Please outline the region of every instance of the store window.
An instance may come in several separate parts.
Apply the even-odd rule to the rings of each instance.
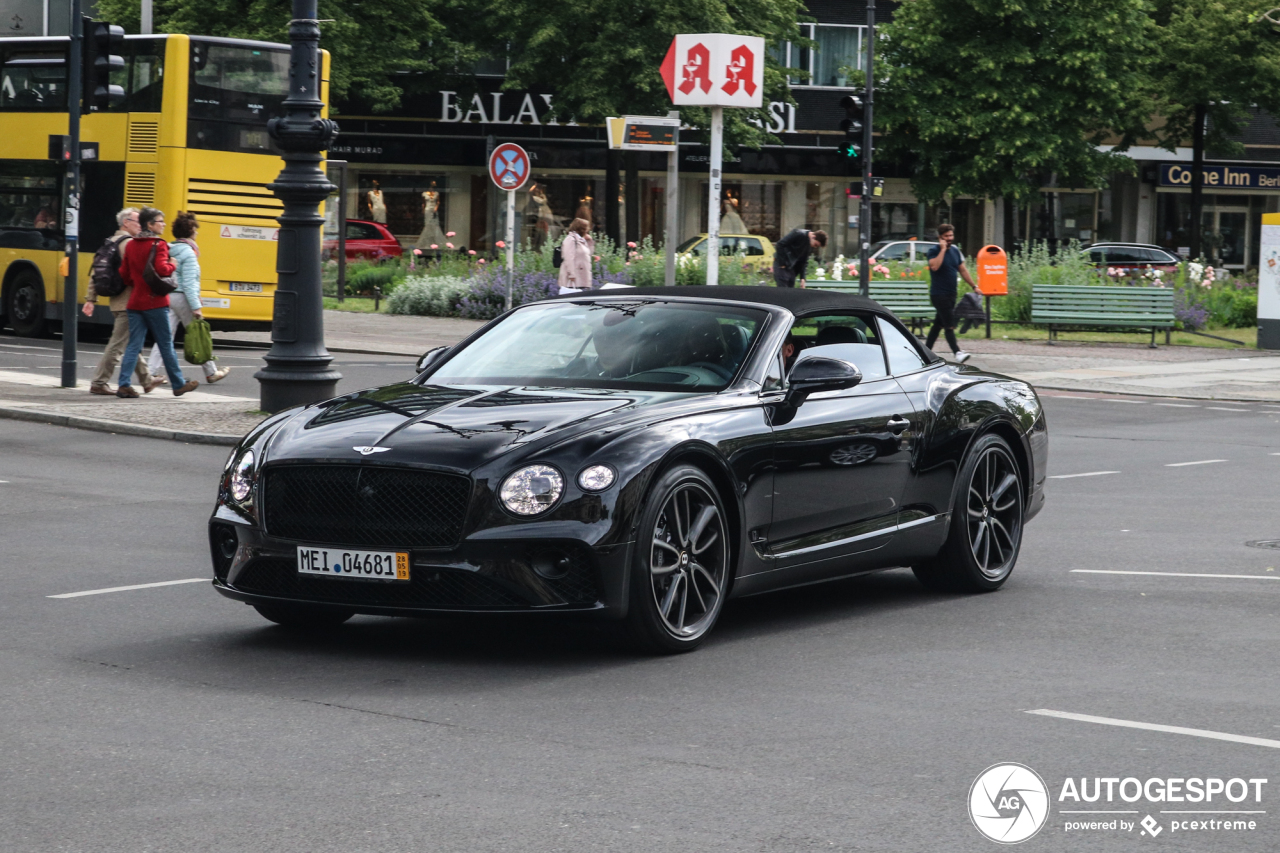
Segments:
[[[1263,194],[1235,195],[1205,193],[1203,197],[1201,220],[1202,254],[1214,265],[1243,270],[1255,264],[1260,231],[1261,215],[1269,210],[1268,201],[1277,197]],[[1190,253],[1191,235],[1191,198],[1189,193],[1159,193],[1157,197],[1157,242],[1169,251],[1185,256]]]
[[[825,230],[829,238],[827,246],[819,253],[823,260],[856,250],[846,221],[848,206],[844,183],[828,182],[810,182],[805,184],[805,230]]]
[[[386,225],[390,231],[404,243],[426,249],[432,244],[441,245],[445,242],[445,227],[449,190],[446,176],[442,174],[386,173],[361,172],[358,179],[357,209],[349,212],[350,218],[372,221]]]
[[[720,233],[732,235],[762,235],[775,243],[781,236],[782,183],[775,181],[741,181],[737,182],[725,182],[722,186]],[[700,186],[700,232],[707,233],[708,183],[702,182]]]

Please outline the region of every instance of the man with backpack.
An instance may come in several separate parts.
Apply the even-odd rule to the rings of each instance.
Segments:
[[[122,247],[128,239],[140,234],[139,209],[131,207],[121,210],[116,216],[119,230],[95,253],[85,303],[82,310],[86,317],[92,317],[98,295],[107,296],[114,319],[112,335],[96,368],[89,390],[90,394],[114,396],[115,392],[110,388],[109,380],[119,364],[129,339],[129,327],[127,307],[132,290],[124,281],[119,272],[123,256]],[[153,378],[145,361],[139,360],[136,367],[136,374],[145,392],[149,393],[167,381],[161,377]]]

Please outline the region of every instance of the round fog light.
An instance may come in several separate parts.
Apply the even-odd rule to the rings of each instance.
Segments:
[[[606,490],[613,484],[616,475],[611,467],[604,465],[594,465],[586,468],[581,471],[578,478],[578,484],[584,491],[595,492]]]

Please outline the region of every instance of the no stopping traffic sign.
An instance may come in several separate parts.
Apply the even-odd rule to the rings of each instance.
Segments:
[[[489,159],[489,174],[495,185],[504,190],[512,191],[520,189],[526,182],[531,171],[529,156],[522,147],[513,143],[503,143],[495,148]]]

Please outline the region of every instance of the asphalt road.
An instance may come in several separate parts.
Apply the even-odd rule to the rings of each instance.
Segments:
[[[212,386],[204,382],[200,368],[186,363],[178,353],[185,376],[201,380],[200,390],[224,396],[257,398],[261,387],[252,375],[264,366],[265,347],[220,345],[215,341],[215,352],[219,366],[232,368],[231,374]],[[334,365],[343,375],[338,392],[343,393],[415,376],[413,357],[343,353],[333,353]],[[10,332],[0,333],[0,371],[16,371],[48,375],[56,379],[61,376],[62,341],[58,339],[33,339],[16,337]],[[80,340],[77,346],[77,364],[80,383],[86,392],[106,342]],[[116,385],[118,371],[111,379],[112,388]],[[143,356],[151,351],[148,345]]]
[[[1051,480],[1045,512],[1028,526],[1020,563],[1002,592],[972,597],[926,594],[906,569],[732,602],[710,642],[690,656],[651,659],[627,654],[592,626],[531,621],[422,621],[359,617],[323,639],[294,637],[199,582],[69,598],[48,595],[210,576],[204,527],[225,450],[0,420],[0,551],[4,556],[0,624],[0,846],[7,851],[619,851],[994,851],[967,816],[970,786],[985,767],[1019,761],[1042,775],[1051,796],[1048,823],[1022,849],[1051,851],[1138,850],[1272,851],[1280,845],[1280,689],[1274,676],[1280,635],[1280,552],[1244,546],[1248,540],[1280,539],[1280,407],[1049,397],[1053,476],[1092,474]],[[1260,801],[1184,804],[1059,801],[1066,778],[1265,778]],[[1203,808],[1256,810],[1253,831],[1174,831],[1171,820],[1232,817],[1161,813]],[[1127,810],[1104,818],[1159,822],[1159,837],[1117,830],[1067,831],[1068,810]],[[1042,709],[1261,739],[1245,742],[1027,713]]]

